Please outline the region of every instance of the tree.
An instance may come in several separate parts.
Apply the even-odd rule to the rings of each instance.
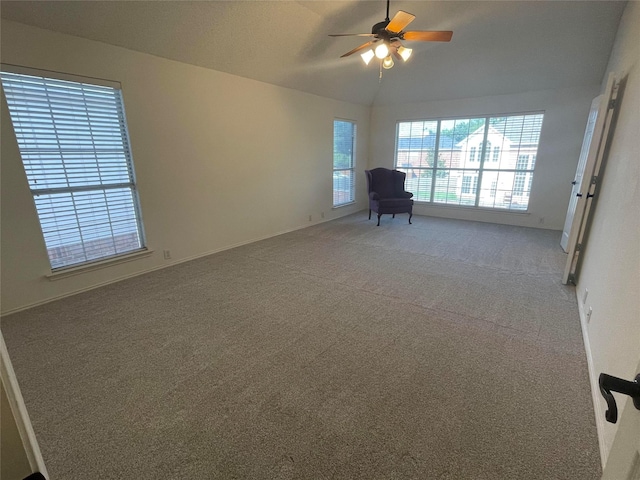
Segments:
[[[454,145],[462,141],[481,127],[485,125],[486,120],[483,118],[476,118],[472,119],[456,120],[453,128],[442,128],[440,134],[441,137],[451,137],[453,145]]]

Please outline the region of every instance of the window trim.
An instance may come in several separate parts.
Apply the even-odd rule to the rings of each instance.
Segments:
[[[7,73],[20,74],[34,76],[40,76],[64,81],[68,81],[81,83],[85,83],[122,90],[122,83],[118,81],[110,80],[97,77],[92,77],[41,69],[6,63],[0,63],[0,70]]]
[[[99,78],[83,76],[5,63],[0,63],[0,70],[4,73],[22,75],[91,85],[117,90],[120,104],[118,112],[119,122],[123,125],[122,146],[124,151],[130,181],[118,184],[114,183],[105,184],[99,183],[94,183],[90,185],[33,189],[29,182],[26,170],[25,175],[36,212],[42,237],[44,241],[51,273],[44,276],[51,280],[58,279],[84,272],[106,267],[110,265],[126,262],[150,255],[154,251],[148,249],[142,215],[136,175],[124,102],[124,98],[121,82]],[[36,204],[36,197],[40,195],[46,195],[58,193],[75,193],[85,191],[103,192],[120,188],[130,188],[132,203],[131,207],[135,213],[135,220],[140,247],[135,249],[80,262],[54,267],[51,262],[43,228],[41,215]],[[24,170],[26,166],[20,151],[21,163]],[[11,123],[14,130],[13,117],[10,112]],[[73,214],[77,219],[77,211]]]
[[[479,205],[481,189],[477,189],[475,205],[445,203],[435,202],[436,176],[437,171],[458,170],[463,173],[478,171],[478,186],[482,185],[482,176],[484,172],[504,172],[523,173],[527,174],[528,182],[531,186],[533,174],[537,165],[537,160],[546,110],[533,110],[528,111],[493,113],[481,115],[474,114],[437,117],[406,118],[396,120],[396,129],[394,155],[394,168],[405,169],[414,167],[398,166],[398,148],[399,140],[400,124],[418,122],[437,122],[434,150],[435,159],[432,167],[424,167],[418,169],[432,172],[430,200],[419,200],[414,197],[414,203],[439,207],[477,210],[503,214],[530,215],[530,201],[525,209],[514,209]],[[542,115],[542,122],[536,149],[532,154],[534,165],[525,171],[512,169],[501,169],[496,166],[491,167],[492,163],[497,163],[493,159],[494,145],[489,149],[485,149],[489,133],[489,122],[491,118],[524,116],[529,115]],[[479,157],[475,160],[481,165],[472,167],[462,166],[458,168],[438,168],[439,146],[441,122],[481,118],[485,119],[484,139],[480,142]],[[500,146],[499,159],[504,152]],[[531,157],[528,163],[531,164]]]
[[[75,264],[69,267],[52,270],[50,274],[44,275],[49,281],[54,281],[96,270],[148,257],[156,252],[146,247],[142,249],[90,262],[79,264]]]

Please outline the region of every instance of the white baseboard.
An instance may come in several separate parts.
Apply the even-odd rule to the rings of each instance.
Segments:
[[[599,375],[595,370],[588,333],[587,322],[587,317],[584,310],[584,306],[577,294],[578,290],[576,288],[576,295],[578,306],[580,321],[587,359],[591,390],[594,408],[601,463],[603,470],[606,463],[606,446],[604,440],[604,430],[605,426],[604,413],[606,408],[602,403],[602,397],[600,392],[598,379]]]

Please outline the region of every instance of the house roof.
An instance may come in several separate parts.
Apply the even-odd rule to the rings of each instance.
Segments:
[[[543,118],[543,114],[536,114],[534,115],[512,116],[492,124],[491,127],[501,134],[508,138],[511,142],[522,145],[538,144]]]
[[[408,150],[412,151],[429,150],[434,150],[436,137],[435,135],[427,135],[422,137],[400,138],[399,137],[397,146],[398,150]],[[453,140],[451,137],[443,136],[440,140],[440,150],[445,150],[454,149]]]

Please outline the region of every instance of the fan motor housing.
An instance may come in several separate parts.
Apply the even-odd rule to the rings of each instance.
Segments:
[[[386,20],[375,24],[372,28],[372,34],[379,34],[383,31],[387,31],[385,30],[390,21],[391,20]]]

